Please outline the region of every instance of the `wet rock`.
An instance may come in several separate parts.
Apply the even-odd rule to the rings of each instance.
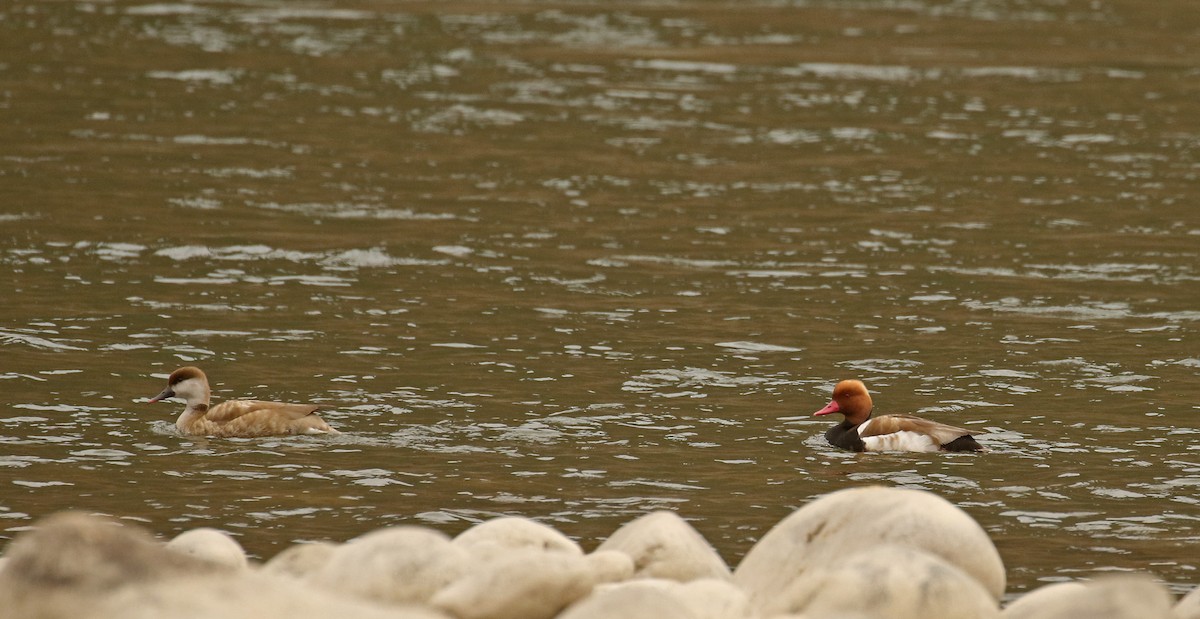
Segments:
[[[580,556],[584,553],[578,544],[553,528],[529,519],[517,517],[502,517],[486,521],[470,528],[458,535],[452,542],[477,558],[487,559],[508,553],[518,549],[531,549],[560,552]]]
[[[470,563],[468,552],[451,543],[449,538],[441,533],[420,527],[398,526],[374,531],[336,548],[323,565],[309,576],[308,581],[330,591],[376,601],[395,604],[425,603],[438,591],[465,574]]]
[[[1031,592],[1005,609],[1001,619],[1168,619],[1172,617],[1172,595],[1161,585],[1146,575],[1124,575],[1102,578],[1075,586],[1068,586],[1073,583],[1051,585]],[[1026,602],[1025,597],[1033,598]]]
[[[248,561],[242,546],[225,532],[211,528],[203,527],[181,533],[166,544],[168,550],[186,555],[234,570],[243,570],[248,568]]]
[[[660,511],[645,515],[621,527],[599,546],[597,550],[613,550],[625,553],[633,559],[635,567],[635,577],[648,578],[664,578],[683,582],[701,578],[729,579],[731,575],[728,567],[709,543],[689,524],[674,512]]]
[[[746,590],[757,608],[765,614],[794,612],[795,605],[780,594],[793,587],[796,581],[812,578],[827,566],[849,555],[884,545],[895,545],[923,551],[939,558],[975,579],[995,601],[1003,594],[1006,580],[1003,565],[994,545],[980,526],[963,511],[938,496],[922,491],[896,488],[866,487],[843,490],[825,495],[793,513],[774,527],[749,551],[734,573],[734,582]]]

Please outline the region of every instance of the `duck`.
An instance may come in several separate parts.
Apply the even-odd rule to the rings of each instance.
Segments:
[[[872,417],[873,401],[864,383],[859,380],[842,380],[835,385],[832,399],[826,406],[815,412],[812,416],[822,416],[837,413],[844,415],[844,421],[826,431],[825,437],[832,446],[853,451],[969,452],[986,450],[971,434],[969,430],[905,414],[894,414]]]
[[[197,367],[188,366],[177,369],[169,375],[167,387],[148,401],[153,403],[170,398],[180,398],[186,401],[186,407],[176,421],[176,426],[182,435],[220,437],[254,437],[295,434],[340,434],[315,413],[320,409],[318,405],[252,400],[231,400],[212,406],[210,402],[210,387],[206,374]]]

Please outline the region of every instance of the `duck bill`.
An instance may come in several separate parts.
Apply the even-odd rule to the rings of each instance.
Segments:
[[[819,416],[828,415],[833,413],[840,412],[840,408],[836,401],[831,401],[823,408],[814,413],[813,416]]]
[[[175,394],[171,387],[167,387],[161,392],[157,395],[150,399],[148,403],[154,403],[164,399],[169,398],[175,397]]]

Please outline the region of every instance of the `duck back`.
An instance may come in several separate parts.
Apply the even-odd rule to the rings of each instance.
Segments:
[[[317,405],[248,400],[230,400],[214,406],[204,414],[187,420],[181,418],[178,427],[183,434],[223,437],[253,437],[292,434],[334,434],[339,433],[316,414],[319,409]]]

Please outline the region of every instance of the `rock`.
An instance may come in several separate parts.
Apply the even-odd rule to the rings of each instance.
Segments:
[[[245,553],[241,545],[225,532],[211,528],[204,527],[182,532],[165,545],[168,550],[210,562],[230,569],[239,570],[247,569],[249,564]]]
[[[597,588],[593,593],[566,609],[556,619],[701,619],[690,605],[686,603],[668,587],[662,586],[658,580],[635,581]]]
[[[9,617],[67,617],[89,609],[102,597],[120,588],[177,576],[203,575],[220,569],[213,564],[168,551],[145,531],[133,526],[126,526],[105,518],[70,512],[62,512],[40,520],[31,531],[21,534],[7,547],[5,568],[0,573],[0,598]]]
[[[459,547],[451,544],[448,537],[438,532],[416,526],[398,526],[373,531],[336,548],[325,563],[308,577],[307,581],[331,591],[392,604],[425,603],[439,590],[462,576],[469,565],[470,556]]]
[[[435,594],[430,602],[434,607],[449,612],[461,619],[550,619],[571,603],[589,593],[595,584],[593,568],[584,557],[569,553],[527,549],[521,549],[474,566],[469,573]]]
[[[1197,587],[1184,596],[1174,607],[1171,614],[1171,619],[1200,619],[1200,587]]]
[[[665,579],[640,579],[597,587],[591,597],[600,598],[596,600],[587,598],[567,613],[595,613],[612,612],[623,619],[630,611],[640,618],[643,607],[656,612],[665,612],[671,617],[686,617],[690,619],[738,619],[755,616],[752,612],[746,594],[728,580],[707,578],[693,580],[686,583]],[[633,609],[623,609],[627,603]]]
[[[277,554],[263,565],[263,572],[289,576],[296,578],[304,578],[319,570],[331,557],[338,545],[329,542],[298,543]]]
[[[592,571],[594,581],[599,584],[604,583],[612,583],[624,581],[633,577],[635,568],[632,558],[624,552],[603,550],[597,550],[583,557]]]
[[[677,592],[687,606],[693,610],[693,614],[700,619],[717,619],[746,618],[754,615],[749,599],[745,592],[728,580],[718,579],[698,579],[678,586]]]
[[[1101,578],[1085,583],[1081,586],[1069,586],[1075,583],[1050,585],[1031,592],[1005,609],[1001,619],[1168,619],[1172,617],[1172,597],[1166,588],[1147,575],[1121,575]],[[1025,597],[1033,598],[1026,602]],[[1044,588],[1051,591],[1041,592]]]
[[[798,612],[815,617],[860,615],[877,619],[995,619],[1000,615],[996,601],[978,582],[961,570],[938,557],[913,548],[887,545],[860,552],[840,561],[831,562],[791,582],[789,586],[777,592],[769,607],[771,612]]]
[[[675,513],[667,510],[648,514],[632,521],[621,527],[596,549],[605,551],[613,550],[625,553],[634,560],[636,578],[664,578],[684,582],[701,578],[731,579],[731,575],[728,567],[709,543],[689,524]]]
[[[38,521],[35,529],[19,536],[8,548],[7,564],[0,574],[0,616],[25,619],[65,619],[85,616],[89,619],[257,619],[282,616],[291,619],[446,619],[430,609],[387,608],[311,590],[296,581],[248,570],[231,570],[224,566],[165,548],[142,529],[102,518],[65,512]]]
[[[828,565],[850,555],[882,545],[898,545],[929,553],[958,568],[979,582],[995,601],[1000,599],[1005,587],[1004,567],[994,545],[980,526],[963,511],[932,493],[900,488],[865,487],[837,491],[813,501],[781,521],[757,542],[734,572],[733,580],[748,593],[756,608],[765,614],[788,612],[791,603],[781,606],[780,594],[794,586],[794,582],[812,578]]]
[[[1024,619],[1041,607],[1056,605],[1059,599],[1072,600],[1087,588],[1080,582],[1061,582],[1040,587],[1024,594],[1003,608],[1002,619]]]
[[[505,554],[518,549],[533,549],[560,552],[580,556],[584,553],[578,544],[553,528],[529,519],[517,517],[499,517],[476,525],[459,534],[452,542],[461,547],[476,557],[486,559]]]
[[[148,586],[127,588],[107,598],[95,609],[84,615],[89,619],[259,619],[281,617],[291,619],[451,619],[445,615],[427,607],[411,605],[387,605],[345,596],[307,586],[300,580],[250,570],[237,574],[227,571],[220,575],[192,580],[175,578]]]

